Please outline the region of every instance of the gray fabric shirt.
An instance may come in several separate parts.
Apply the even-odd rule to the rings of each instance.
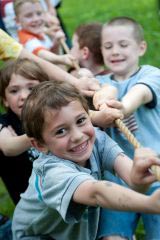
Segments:
[[[71,161],[67,160],[61,159],[51,154],[47,155],[43,154],[34,162],[32,174],[29,181],[29,185],[25,193],[21,195],[21,199],[14,212],[12,229],[13,231],[13,240],[24,239],[28,240],[37,239],[45,239],[45,236],[49,236],[57,240],[95,240],[96,237],[99,219],[99,207],[92,207],[74,203],[72,200],[73,193],[80,184],[86,180],[101,179],[104,170],[108,170],[112,172],[115,159],[122,151],[116,143],[104,132],[96,128],[96,138],[92,154],[88,162],[88,167],[86,168],[82,167]]]

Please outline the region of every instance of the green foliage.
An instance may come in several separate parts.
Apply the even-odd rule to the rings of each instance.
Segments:
[[[159,64],[160,41],[160,17],[158,7],[158,0],[136,0],[132,1],[126,0],[112,0],[108,1],[104,0],[81,0],[77,1],[73,0],[64,0],[61,8],[60,8],[59,12],[62,17],[68,32],[71,37],[76,27],[81,24],[84,23],[99,21],[103,24],[113,17],[118,16],[126,16],[131,17],[138,21],[143,26],[145,33],[145,37],[148,44],[148,50],[142,60],[142,64],[150,64],[159,67],[160,63]]]
[[[98,21],[102,23],[106,22],[113,17],[120,16],[126,16],[131,17],[137,20],[143,26],[145,33],[145,37],[148,44],[148,50],[142,60],[142,64],[150,64],[159,67],[160,38],[160,18],[158,6],[158,0],[136,0],[132,1],[128,0],[109,0],[111,1],[103,0],[67,0],[63,0],[63,4],[59,11],[70,37],[71,37],[74,32],[75,28],[79,25],[83,23],[95,22]],[[12,216],[14,205],[11,200],[1,180],[0,181],[0,212]],[[138,228],[136,236],[136,240],[144,240],[144,232],[142,223],[140,221]]]
[[[2,181],[0,177],[0,213],[6,215],[10,217],[12,217],[12,216],[14,209],[14,205],[7,191],[5,186]]]

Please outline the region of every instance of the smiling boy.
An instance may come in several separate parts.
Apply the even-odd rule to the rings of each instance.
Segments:
[[[126,156],[115,142],[103,131],[94,128],[90,120],[88,113],[88,108],[86,100],[74,86],[65,82],[48,81],[50,82],[40,83],[38,87],[35,87],[25,103],[22,116],[25,130],[35,148],[43,152],[40,156],[33,164],[33,169],[28,188],[25,193],[21,195],[21,199],[16,208],[13,219],[13,240],[28,239],[26,240],[41,239],[69,240],[73,239],[80,240],[95,240],[97,237],[97,231],[99,220],[100,207],[122,210],[139,211],[160,213],[160,201],[159,199],[160,191],[155,192],[154,195],[149,197],[107,181],[102,181],[102,175],[104,170],[115,171],[131,186],[135,189],[144,190],[148,187],[148,184],[154,182],[155,178],[149,171],[146,175],[147,170],[152,164],[156,164],[160,165],[159,159],[156,157],[155,153],[148,149],[141,149],[137,150],[134,158],[135,164]]]

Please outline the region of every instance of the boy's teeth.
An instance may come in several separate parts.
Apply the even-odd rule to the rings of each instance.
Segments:
[[[73,148],[72,150],[75,151],[80,151],[84,149],[86,147],[87,143],[86,142],[78,146]]]

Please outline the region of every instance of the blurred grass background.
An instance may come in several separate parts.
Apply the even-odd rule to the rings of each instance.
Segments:
[[[136,0],[132,1],[128,0],[109,0],[111,1],[103,0],[81,0],[77,1],[73,0],[64,0],[61,8],[60,8],[59,12],[62,17],[65,24],[68,32],[71,37],[75,29],[79,24],[84,23],[99,21],[103,23],[116,16],[126,16],[131,17],[137,20],[143,27],[145,31],[145,37],[148,44],[148,50],[146,54],[143,58],[141,62],[146,64],[150,64],[159,67],[160,65],[160,59],[159,55],[160,49],[160,25],[159,4],[160,6],[159,0]]]
[[[113,17],[120,16],[126,16],[131,17],[137,20],[143,26],[145,33],[145,37],[148,44],[148,50],[144,57],[140,60],[142,64],[150,64],[159,67],[160,65],[160,14],[159,16],[160,11],[159,9],[160,5],[159,0],[136,0],[132,1],[128,0],[109,0],[111,1],[103,0],[77,0],[79,1],[71,0],[63,0],[63,3],[61,7],[58,11],[61,16],[66,27],[66,29],[71,39],[73,32],[77,26],[83,23],[86,23],[99,21],[103,23],[107,21]],[[0,180],[0,212],[5,214],[11,217],[14,209],[14,205],[9,196],[1,179]],[[136,236],[137,240],[143,240],[145,236],[142,223],[140,221],[137,231]]]

